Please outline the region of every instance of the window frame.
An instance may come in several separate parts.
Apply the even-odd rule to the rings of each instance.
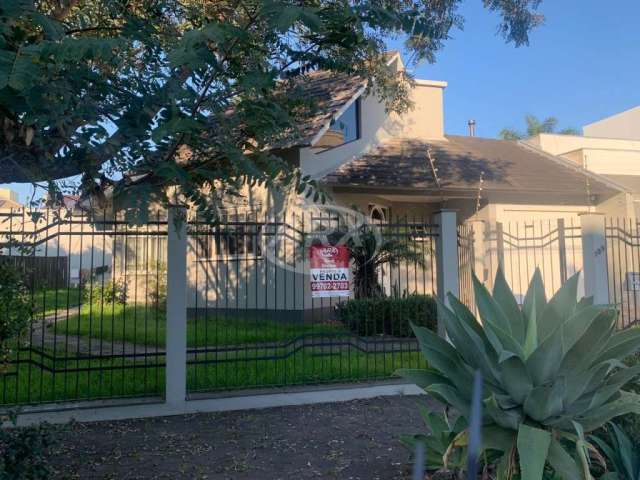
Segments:
[[[335,124],[353,105],[355,110],[355,117],[356,135],[354,139],[346,141],[338,145],[323,147],[311,147],[316,149],[316,154],[322,153],[331,150],[350,144],[362,139],[362,126],[361,103],[361,97],[357,97],[341,114],[341,115],[336,118],[332,118],[331,123],[327,131],[331,130],[331,126]],[[319,140],[321,140],[327,132],[325,132]]]
[[[229,220],[228,218],[216,225],[210,226],[207,230],[196,236],[196,261],[201,262],[218,262],[262,259],[264,255],[264,226],[257,221],[257,212],[246,213],[244,222],[240,219]],[[243,240],[243,251],[239,253],[228,253],[230,243],[223,242],[225,237],[233,239],[236,243],[236,250],[238,249],[239,239]],[[251,231],[246,231],[247,227]],[[227,247],[222,247],[226,243]]]

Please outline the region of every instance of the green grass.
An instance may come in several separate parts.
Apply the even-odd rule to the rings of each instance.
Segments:
[[[57,323],[56,332],[65,333],[109,340],[122,341],[152,346],[164,346],[166,330],[166,316],[163,308],[156,310],[154,306],[110,304],[100,305],[84,304],[79,314]],[[291,340],[301,335],[312,333],[341,332],[345,331],[341,324],[314,324],[289,321],[277,321],[259,318],[249,313],[244,316],[209,312],[208,316],[203,315],[187,320],[187,343],[189,347],[251,344],[255,343]]]
[[[364,353],[356,351],[341,351],[329,356],[314,349],[306,349],[286,358],[274,360],[258,360],[241,355],[228,355],[222,363],[189,365],[187,371],[189,392],[216,391],[249,388],[361,381],[388,378],[399,368],[412,368],[425,367],[420,354],[416,352],[376,353]],[[20,404],[137,396],[162,396],[164,389],[164,367],[154,365],[164,363],[163,357],[147,358],[147,367],[142,359],[136,363],[119,359],[111,360],[59,360],[54,364],[58,370],[95,368],[90,372],[51,373],[33,365],[22,364],[15,375],[0,376],[0,404]],[[49,368],[54,366],[53,362],[44,360]],[[28,353],[22,353],[23,358],[28,358]],[[135,365],[142,368],[126,368]]]
[[[60,314],[66,314],[67,307],[75,307],[81,303],[82,296],[78,287],[71,287],[67,288],[39,290],[34,292],[33,297],[36,318],[55,314],[56,310]]]

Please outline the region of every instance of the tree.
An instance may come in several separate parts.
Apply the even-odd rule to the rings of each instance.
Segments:
[[[579,132],[574,128],[566,128],[556,132],[558,121],[555,117],[548,117],[541,121],[535,115],[527,115],[525,118],[527,128],[525,133],[512,129],[505,128],[500,131],[499,137],[504,140],[520,140],[532,137],[544,133],[557,133],[563,135],[579,135]]]
[[[385,39],[401,36],[414,61],[432,61],[451,31],[464,23],[456,9],[463,0],[14,0],[0,5],[0,182],[30,182],[49,188],[52,197],[59,193],[59,178],[80,177],[79,190],[100,199],[107,189],[133,206],[143,203],[155,195],[164,198],[167,186],[178,184],[190,200],[204,207],[244,182],[277,184],[293,181],[291,166],[274,154],[272,146],[286,144],[299,135],[296,125],[313,109],[300,88],[306,72],[321,68],[369,79],[368,90],[384,100],[389,110],[401,111],[409,107],[406,93],[411,78],[394,75],[385,67]],[[501,14],[500,33],[517,46],[528,43],[528,33],[544,19],[536,10],[542,0],[483,0],[486,8]]]

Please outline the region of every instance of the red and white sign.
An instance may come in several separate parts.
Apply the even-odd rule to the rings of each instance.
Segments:
[[[320,245],[312,245],[310,251],[311,298],[334,297],[348,297],[350,294],[350,282],[349,251],[346,246]]]

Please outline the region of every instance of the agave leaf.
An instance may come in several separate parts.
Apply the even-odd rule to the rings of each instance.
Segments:
[[[465,326],[465,330],[472,330],[483,342],[485,351],[494,365],[497,364],[498,355],[492,344],[487,337],[485,330],[481,324],[469,310],[466,306],[459,301],[455,296],[450,293],[449,292],[448,297],[451,308],[461,323]]]
[[[508,429],[514,430],[518,430],[518,427],[524,418],[521,409],[517,408],[505,409],[499,405],[495,395],[491,395],[490,397],[484,400],[484,408],[485,414],[489,416],[498,426]]]
[[[509,322],[501,308],[490,295],[485,286],[484,287],[474,275],[473,279],[476,302],[482,319],[485,333],[488,339],[499,357],[498,362],[503,361],[514,355],[524,358],[524,352],[521,346],[511,334],[511,328]]]
[[[524,344],[526,328],[525,321],[520,308],[504,276],[503,270],[499,266],[495,278],[493,292],[493,299],[499,304],[507,318],[510,322],[511,332],[516,341],[520,344]]]
[[[450,428],[444,415],[441,415],[431,412],[425,407],[421,405],[419,409],[422,417],[425,424],[429,429],[433,435],[444,432],[448,431]]]
[[[618,416],[630,413],[640,414],[640,395],[631,392],[621,391],[619,398],[613,401],[586,412],[578,419],[588,433],[602,426],[610,420]]]
[[[563,358],[562,336],[559,334],[554,334],[547,337],[531,354],[526,360],[526,368],[530,375],[535,386],[543,385],[552,379],[559,372]]]
[[[558,476],[564,480],[582,480],[582,475],[581,470],[576,462],[571,455],[569,455],[557,439],[552,439],[549,446],[547,460]]]
[[[569,351],[587,331],[592,324],[598,317],[600,315],[605,313],[608,309],[607,307],[599,306],[588,306],[584,308],[576,311],[561,327],[562,347],[563,354],[569,353]]]
[[[566,375],[562,379],[565,383],[564,407],[567,409],[586,392],[590,391],[605,383],[607,374],[611,368],[609,362],[604,362],[594,366],[587,370]]]
[[[510,336],[512,335],[511,323],[499,304],[491,296],[487,289],[477,278],[474,273],[472,277],[473,281],[474,291],[477,307],[484,326],[486,330],[488,324]],[[516,340],[511,337],[514,343]]]
[[[473,313],[455,296],[450,292],[448,292],[447,297],[451,308],[461,321],[463,322],[472,329],[490,346],[486,337],[482,326]]]
[[[447,448],[442,458],[445,468],[448,468],[450,461],[455,449],[468,446],[469,438],[469,434],[468,430],[464,430],[454,437],[454,438]]]
[[[423,389],[432,384],[451,384],[447,378],[442,375],[437,371],[430,369],[399,369],[394,373]]]
[[[565,282],[548,302],[544,308],[541,315],[538,316],[538,341],[542,342],[553,333],[555,329],[562,325],[565,321],[571,317],[576,309],[577,303],[577,290],[579,273],[576,273]]]
[[[624,368],[609,377],[604,384],[600,384],[595,386],[589,386],[584,396],[588,403],[583,411],[593,409],[603,404],[613,398],[628,382],[639,375],[640,371],[640,365]],[[582,413],[581,410],[575,413]]]
[[[516,445],[517,431],[501,427],[497,425],[489,425],[483,427],[482,434],[482,446],[483,450],[493,450],[503,452],[509,452]]]
[[[626,366],[615,373],[608,378],[607,383],[609,385],[617,384],[621,387],[625,386],[628,383],[640,374],[640,365],[636,365],[631,367],[626,367]]]
[[[433,384],[426,388],[425,391],[430,394],[443,403],[450,405],[456,409],[462,415],[467,419],[469,418],[469,414],[470,396],[461,395],[461,392],[457,389],[449,384]]]
[[[485,344],[475,331],[468,327],[461,321],[457,315],[448,308],[441,301],[437,300],[439,317],[444,324],[447,334],[459,353],[467,364],[474,369],[480,369],[485,380],[491,381],[494,385],[498,383],[498,374],[495,362],[492,362],[490,354],[486,351]]]
[[[551,386],[548,385],[536,387],[532,390],[525,400],[523,408],[525,414],[536,421],[543,422],[549,418],[559,415],[563,410],[563,398],[562,391],[565,387],[561,381]]]
[[[574,345],[564,356],[560,370],[565,374],[574,374],[588,369],[592,366],[601,363],[610,358],[600,354],[604,349],[608,339],[613,331],[616,314],[615,310],[608,309],[599,314],[593,321],[587,330]],[[590,363],[588,359],[595,359]]]
[[[617,332],[612,335],[596,359],[598,363],[605,360],[612,359],[622,360],[640,350],[640,327],[636,327]]]
[[[453,384],[460,390],[463,395],[470,396],[473,383],[473,376],[469,369],[453,346],[434,332],[426,328],[411,325],[417,338],[422,352],[430,367],[440,372],[443,376],[447,378],[447,384]]]
[[[545,465],[551,442],[551,433],[522,423],[518,431],[517,445],[519,456],[521,476],[522,480],[540,480],[543,475]]]
[[[457,433],[458,433],[464,430],[468,427],[468,422],[466,418],[461,415],[459,415],[454,423],[452,428],[452,432]]]
[[[531,352],[538,345],[538,317],[541,315],[546,304],[546,298],[541,274],[539,268],[536,268],[523,302],[522,310],[526,326],[525,351]]]
[[[584,297],[578,301],[576,308],[577,311],[592,305],[594,304],[594,297],[592,296],[587,296],[589,297]]]
[[[623,471],[632,476],[632,478],[637,479],[640,472],[640,458],[638,458],[636,449],[629,438],[615,423],[611,424],[614,434],[611,436],[614,437],[617,444],[617,450],[620,454],[621,472]]]
[[[620,450],[616,446],[615,450],[609,445],[601,439],[596,436],[592,435],[589,438],[590,441],[595,444],[612,463],[614,468],[618,471],[623,471],[623,465],[617,461],[619,456],[615,452]],[[618,480],[617,473],[615,479]],[[604,478],[606,477],[601,477],[601,480]]]
[[[501,364],[501,376],[502,384],[509,394],[517,403],[522,404],[533,388],[533,382],[523,362],[520,358],[514,356]]]
[[[574,421],[572,423],[577,433],[576,446],[576,452],[582,468],[584,478],[589,479],[591,478],[590,471],[590,464],[588,450],[589,446],[585,439],[583,426]]]

